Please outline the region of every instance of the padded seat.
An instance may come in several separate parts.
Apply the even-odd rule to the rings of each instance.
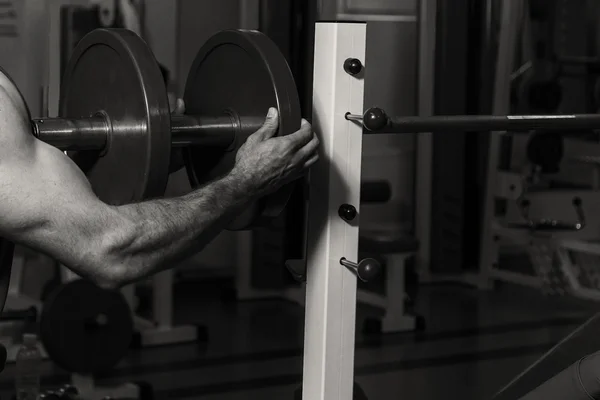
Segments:
[[[361,230],[359,234],[359,248],[363,251],[370,253],[384,254],[405,253],[414,253],[419,248],[419,241],[413,237],[407,235],[406,232],[390,230]]]

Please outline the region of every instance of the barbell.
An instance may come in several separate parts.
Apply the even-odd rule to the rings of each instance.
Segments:
[[[98,29],[85,36],[74,50],[63,75],[59,104],[59,118],[31,119],[32,133],[38,139],[67,152],[87,176],[96,195],[107,204],[120,205],[163,195],[168,180],[171,149],[183,148],[186,168],[193,188],[202,185],[228,173],[234,165],[236,152],[249,136],[262,126],[269,106],[279,109],[279,136],[296,132],[301,126],[300,104],[293,77],[287,63],[273,42],[259,32],[239,30],[222,31],[210,38],[198,52],[190,70],[185,87],[184,99],[186,107],[186,115],[171,115],[166,89],[159,66],[147,44],[136,33],[123,29]],[[227,228],[234,230],[245,229],[264,224],[281,213],[293,190],[289,185],[251,205]]]

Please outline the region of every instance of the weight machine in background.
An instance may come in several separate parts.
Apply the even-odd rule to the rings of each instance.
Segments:
[[[480,227],[471,231],[480,232],[481,241],[478,258],[457,263],[459,268],[436,268],[435,262],[422,272],[426,280],[468,283],[482,289],[490,289],[494,281],[503,281],[545,290],[557,294],[568,294],[590,300],[600,300],[600,278],[597,268],[600,258],[599,200],[600,144],[596,131],[564,131],[550,134],[539,132],[491,132],[484,153],[489,155],[486,161]],[[507,2],[487,2],[488,21],[485,26],[484,48],[495,49],[495,55],[482,55],[480,78],[495,70],[492,101],[492,114],[511,114],[595,113],[598,108],[598,95],[584,88],[597,86],[597,54],[588,54],[590,46],[597,49],[597,39],[589,31],[591,24],[582,23],[587,9],[589,15],[598,15],[585,7],[599,7],[586,0],[538,2],[532,8],[528,0]],[[487,60],[494,60],[495,66],[491,68]],[[481,93],[484,105],[487,91]],[[433,226],[433,238],[438,230]],[[473,195],[475,205],[480,201]]]

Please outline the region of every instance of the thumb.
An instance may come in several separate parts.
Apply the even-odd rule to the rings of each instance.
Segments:
[[[271,138],[276,134],[278,127],[279,123],[278,118],[278,109],[271,107],[268,112],[265,121],[261,127],[255,134],[260,140],[265,140]]]

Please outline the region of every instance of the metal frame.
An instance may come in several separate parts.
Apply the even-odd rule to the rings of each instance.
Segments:
[[[495,212],[496,187],[499,175],[500,148],[502,138],[500,132],[491,132],[490,137],[484,203],[484,212],[483,216],[479,268],[479,287],[484,288],[490,288],[493,271],[497,263],[498,251],[498,242],[495,238],[494,226]],[[498,53],[496,65],[494,93],[493,114],[497,115],[508,114],[510,103],[510,91],[511,83],[510,78],[513,72],[515,52],[519,38],[518,20],[520,21],[524,6],[523,0],[502,3],[501,25]]]
[[[422,281],[430,281],[431,269],[431,219],[433,159],[433,137],[431,133],[422,133],[417,136],[417,154],[415,190],[415,203],[420,206],[415,208],[415,235],[419,243],[419,248],[417,252],[416,264]],[[432,116],[434,110],[436,27],[437,0],[421,0],[419,8],[419,42],[418,69],[419,73],[418,80],[418,112],[420,116]]]
[[[530,286],[539,286],[536,278],[501,270],[496,267],[498,259],[498,242],[495,237],[501,234],[495,213],[495,201],[499,196],[499,188],[504,182],[502,173],[499,169],[501,140],[503,132],[490,132],[486,170],[486,185],[484,191],[484,207],[482,219],[479,265],[479,270],[473,273],[445,274],[432,274],[426,264],[422,269],[427,281],[440,282],[459,282],[475,286],[481,289],[492,289],[494,280],[503,280],[509,282],[522,282]],[[510,100],[510,87],[513,71],[515,52],[519,39],[519,20],[524,8],[522,0],[509,1],[501,4],[501,26],[499,36],[499,45],[496,59],[493,91],[492,114],[497,115],[509,114]],[[422,257],[428,256],[429,247],[426,251],[422,245]],[[419,234],[419,240],[428,239]],[[425,210],[428,218],[430,210]],[[422,229],[427,228],[424,221]],[[425,190],[421,193],[425,197]],[[423,177],[419,175],[421,181]]]
[[[366,23],[333,23],[317,22],[315,32],[315,49],[313,91],[313,126],[321,141],[321,160],[310,172],[310,192],[308,232],[303,391],[303,400],[320,400],[353,399],[353,385],[357,280],[353,272],[340,265],[340,259],[356,260],[358,253],[358,219],[349,223],[338,217],[338,207],[343,204],[352,204],[359,210],[362,146],[362,127],[344,119],[347,112],[361,113],[363,109],[364,83],[362,79],[345,74],[342,63],[348,58],[356,58],[364,62],[366,51]]]
[[[498,267],[498,258],[501,245],[529,246],[532,240],[537,241],[528,231],[507,228],[502,225],[502,216],[495,215],[495,199],[504,199],[514,202],[523,190],[520,173],[501,169],[500,158],[502,132],[491,132],[487,162],[484,213],[482,220],[481,248],[478,272],[453,276],[435,276],[436,280],[458,281],[476,286],[482,289],[492,289],[494,281],[502,281],[538,289],[543,287],[543,280],[537,276],[505,270]],[[520,22],[527,11],[526,0],[517,0],[513,2],[503,2],[501,6],[501,25],[494,83],[493,115],[510,114],[510,91],[511,81],[514,75],[515,53],[519,41],[525,41],[526,45],[530,36],[526,33],[520,37]],[[575,234],[557,234],[547,240],[555,245],[560,268],[566,277],[570,293],[580,298],[595,301],[600,301],[600,291],[582,287],[573,272],[574,267],[568,253],[570,251],[579,251],[595,255],[599,254],[598,245],[588,241],[597,237],[597,228],[586,228],[586,230]],[[560,200],[564,197],[580,196],[586,199],[586,204],[595,204],[598,187],[597,176],[598,146],[575,139],[565,139],[565,153],[579,156],[568,161],[578,161],[590,164],[595,174],[591,184],[592,190],[537,194],[544,197],[547,208],[558,210],[565,202]],[[514,147],[524,148],[526,138],[515,134],[511,138]],[[509,205],[507,216],[515,216]],[[529,30],[527,22],[523,29]],[[592,222],[589,226],[598,226]],[[594,222],[596,217],[592,215]]]

